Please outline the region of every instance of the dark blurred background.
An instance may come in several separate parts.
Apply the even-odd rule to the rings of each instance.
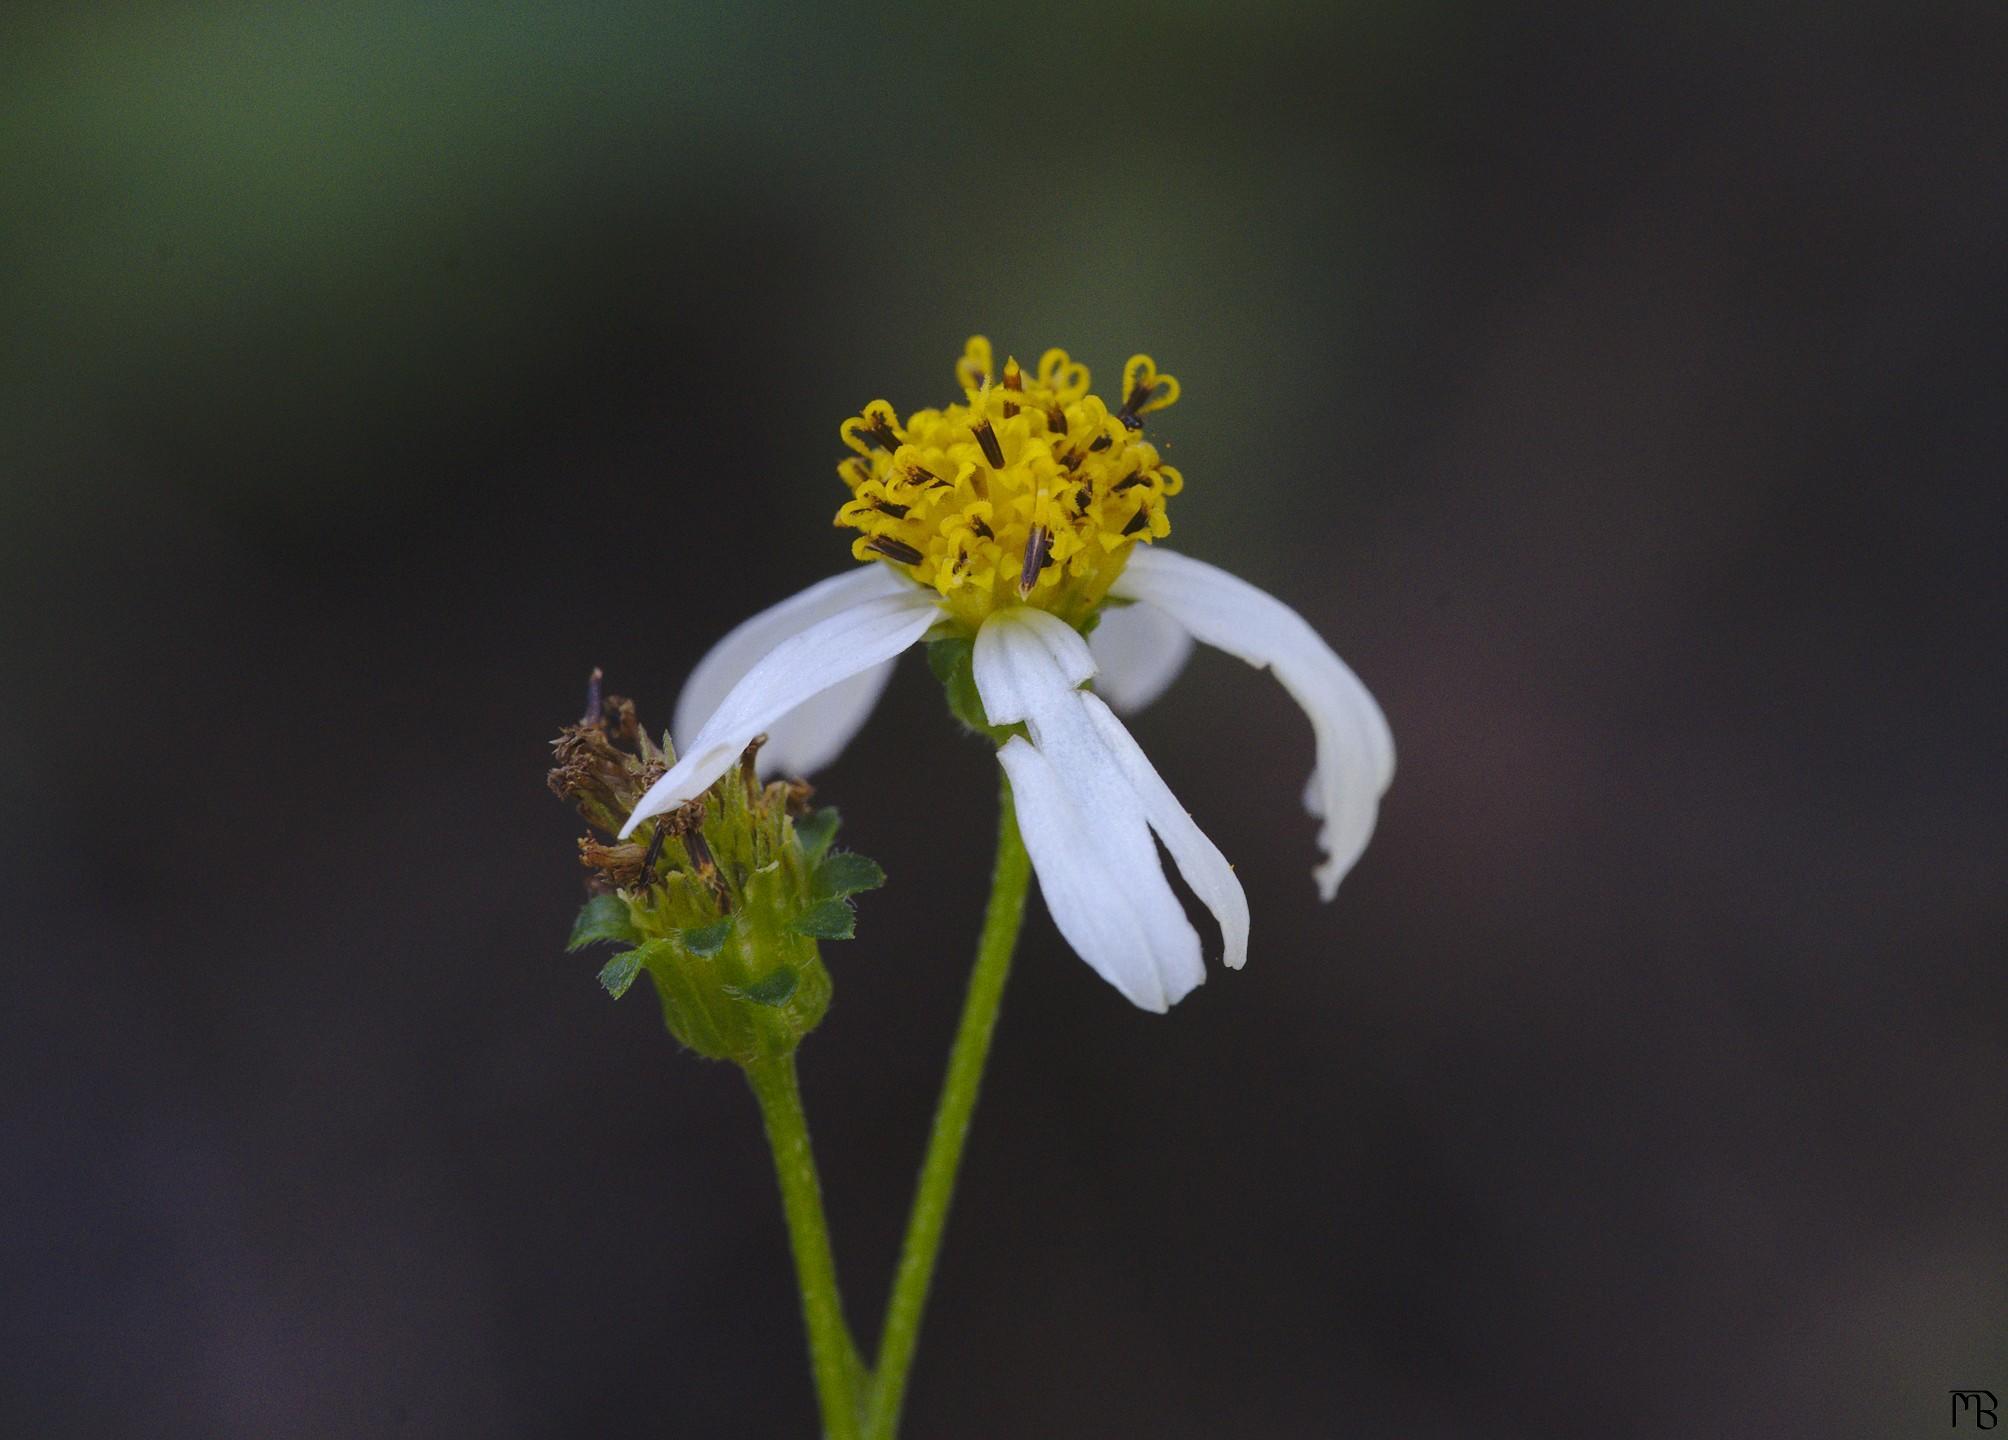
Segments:
[[[0,877],[8,962],[0,1168],[1,1432],[23,1436],[806,1436],[815,1425],[777,1199],[740,1077],[676,1053],[645,994],[612,1004],[561,942],[582,895],[573,819],[542,787],[547,747],[595,662],[665,725],[681,678],[725,626],[844,564],[836,424],[869,398],[939,404],[971,330],[1026,358],[1061,344],[1108,377],[1143,348],[1185,383],[1161,431],[1188,478],[1172,543],[1271,588],[1309,615],[1385,703],[1402,755],[1376,840],[1332,907],[1314,898],[1308,727],[1277,686],[1209,653],[1134,728],[1247,883],[1255,954],[1162,1019],[1136,1012],[1067,952],[1034,902],[915,1377],[912,1437],[1926,1435],[1947,1428],[1949,1388],[2008,1390],[2008,985],[2004,985],[1999,576],[2004,443],[2003,8],[1998,4],[1615,7],[1385,4],[985,8],[235,6],[157,3],[12,9],[0,43]],[[994,762],[955,733],[916,658],[865,735],[818,782],[894,879],[830,956],[839,1002],[803,1063],[853,1315],[875,1324],[987,880]]]

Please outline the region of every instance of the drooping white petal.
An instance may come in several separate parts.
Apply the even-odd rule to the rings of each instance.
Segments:
[[[1221,929],[1224,947],[1223,964],[1239,969],[1246,961],[1250,919],[1245,893],[1229,862],[1192,819],[1110,707],[1094,695],[1083,695],[1084,706],[1113,759],[1143,805],[1148,822],[1172,856],[1186,882],[1214,916]]]
[[[752,739],[788,713],[836,685],[907,650],[939,619],[939,605],[933,594],[910,587],[901,593],[877,596],[830,615],[782,641],[749,669],[701,728],[671,770],[648,791],[621,832],[624,838],[643,820],[696,797],[732,765]]]
[[[674,711],[673,735],[679,750],[687,748],[702,726],[746,673],[778,644],[799,631],[862,600],[912,589],[911,584],[882,564],[860,566],[820,582],[740,623],[711,648],[687,678]],[[768,741],[757,757],[761,773],[807,775],[831,762],[866,721],[892,673],[892,662],[884,662],[839,683],[767,726]]]
[[[1109,605],[1087,642],[1098,668],[1095,690],[1120,714],[1135,713],[1152,703],[1181,672],[1194,646],[1192,636],[1160,609],[1144,605]]]
[[[1068,944],[1102,977],[1139,1008],[1162,1014],[1203,978],[1203,973],[1177,972],[1181,978],[1172,989],[1158,959],[1142,940],[1147,928],[1131,895],[1124,892],[1119,877],[1125,866],[1106,843],[1111,833],[1083,815],[1050,761],[1025,739],[1014,737],[999,749],[999,759],[1010,779],[1019,825],[1049,913]]]
[[[1086,711],[1079,685],[1094,674],[1093,660],[1079,634],[1052,614],[1029,607],[1016,607],[993,614],[980,629],[973,650],[973,679],[992,724],[1026,723],[1033,745],[1052,763],[1084,813],[1098,821],[1106,815],[1112,827],[1133,831],[1136,848],[1156,862],[1140,800],[1108,755],[1107,748]]]
[[[1366,845],[1376,821],[1379,798],[1394,775],[1394,748],[1386,720],[1365,686],[1300,615],[1270,595],[1216,567],[1157,547],[1137,547],[1111,593],[1159,608],[1198,638],[1261,668],[1269,668],[1308,714],[1316,740],[1316,763],[1306,803],[1322,820],[1319,841],[1327,856],[1314,872],[1323,898],[1329,900]]]
[[[1079,954],[1135,1004],[1161,1011],[1205,979],[1199,940],[1162,871],[1142,800],[1112,757],[1078,687],[1095,672],[1093,661],[1082,638],[1058,618],[1027,606],[994,613],[979,630],[973,652],[973,676],[987,715],[994,724],[1026,723],[1033,759],[1018,756],[1006,765],[1016,793],[1021,769],[1034,791],[1030,820],[1021,815],[1021,828],[1055,920]]]

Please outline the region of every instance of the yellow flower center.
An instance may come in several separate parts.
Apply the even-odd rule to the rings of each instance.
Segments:
[[[856,453],[837,467],[853,496],[837,513],[835,524],[860,532],[851,549],[858,560],[883,562],[934,590],[971,633],[997,607],[1036,604],[1079,626],[1094,612],[1125,565],[1131,545],[1169,534],[1165,500],[1182,489],[1182,477],[1142,435],[1144,417],[1177,401],[1179,384],[1142,354],[1124,365],[1123,403],[1115,413],[1089,390],[1090,372],[1061,349],[1048,350],[1030,374],[1010,358],[996,374],[988,339],[976,335],[955,367],[965,402],[914,412],[902,423],[890,403],[876,399],[840,427],[843,441]]]

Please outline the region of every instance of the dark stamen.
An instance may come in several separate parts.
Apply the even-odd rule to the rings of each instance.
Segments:
[[[918,564],[923,558],[922,552],[912,546],[901,541],[884,536],[874,536],[867,543],[866,547],[892,560],[909,565]]]
[[[882,413],[867,417],[870,422],[868,431],[875,443],[888,452],[894,452],[898,447],[900,442],[887,418]]]
[[[985,539],[994,539],[994,533],[989,525],[980,517],[974,517],[971,521],[971,528],[976,534]]]
[[[1112,443],[1111,437],[1106,434],[1101,434],[1088,447],[1091,452],[1099,452],[1107,449]]]
[[[894,518],[904,518],[909,512],[910,506],[884,500],[875,500],[873,504],[875,509]]]
[[[603,723],[603,711],[602,690],[603,670],[599,667],[594,667],[589,677],[584,712],[579,724],[586,727],[597,726]]]
[[[972,430],[987,460],[992,468],[1001,469],[1005,464],[1004,456],[998,439],[988,419],[984,418],[977,421]]]
[[[1112,491],[1118,493],[1129,488],[1146,483],[1146,477],[1141,471],[1112,486]]]
[[[665,843],[670,834],[668,823],[658,822],[643,858],[639,874],[640,881],[643,886],[652,886],[655,880],[654,867],[659,859]]]
[[[1014,362],[1008,362],[1003,377],[1003,386],[1007,391],[1022,392],[1023,388],[1022,372]],[[1019,413],[1019,405],[1008,400],[1003,405],[1002,414],[1008,419]]]
[[[1045,411],[1049,424],[1049,432],[1056,437],[1063,437],[1069,432],[1066,417],[1063,410],[1057,406],[1053,406]]]
[[[1139,413],[1144,405],[1160,388],[1162,381],[1154,379],[1149,383],[1140,383],[1133,387],[1118,417],[1130,430],[1142,429],[1142,421]]]
[[[1077,510],[1083,513],[1088,509],[1092,499],[1091,490],[1084,485],[1077,492],[1075,497]]]
[[[700,828],[693,827],[683,835],[682,839],[693,866],[699,872],[716,872],[716,863]]]
[[[1128,536],[1146,528],[1149,522],[1147,507],[1140,505],[1136,513],[1122,530],[1121,535]]]
[[[1035,525],[1031,529],[1025,549],[1019,582],[1021,596],[1028,595],[1035,585],[1042,569],[1049,563],[1053,537],[1044,526]]]
[[[950,483],[924,466],[917,464],[908,464],[907,473],[910,482],[917,484],[924,483],[931,487],[936,486],[945,486]]]

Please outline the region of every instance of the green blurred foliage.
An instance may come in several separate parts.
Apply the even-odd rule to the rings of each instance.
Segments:
[[[744,410],[722,423],[783,427],[781,450],[818,482],[837,419],[875,392],[910,407],[942,396],[961,337],[976,328],[1027,354],[1058,343],[1105,371],[1145,348],[1186,380],[1186,415],[1202,414],[1215,468],[1341,386],[1350,367],[1338,318],[1368,272],[1385,277],[1402,238],[1377,228],[1374,194],[1428,173],[1382,145],[1334,155],[1329,114],[1373,75],[1371,106],[1427,109],[1434,80],[1458,56],[1458,11],[1388,4],[1024,6],[1005,11],[800,4],[422,7],[377,3],[328,7],[164,6],[51,10],[17,19],[0,90],[0,172],[12,212],[0,234],[1,518],[20,544],[145,486],[161,459],[206,501],[298,524],[389,504],[409,435],[479,422],[502,381],[563,351],[584,320],[615,307],[645,334],[718,283],[749,292],[761,277],[733,267],[749,235],[804,260],[787,293],[745,296]],[[1271,466],[1256,449],[1234,467],[1233,490],[1194,485],[1184,517],[1223,521],[1269,493]]]

